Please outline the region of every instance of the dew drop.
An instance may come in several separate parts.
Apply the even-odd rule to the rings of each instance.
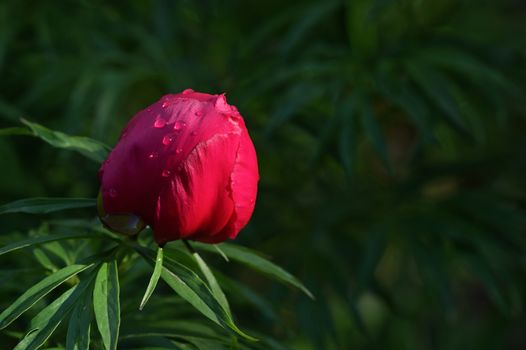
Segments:
[[[174,135],[168,134],[170,135],[165,135],[163,138],[162,142],[165,146],[171,144],[174,140],[175,139]]]
[[[182,148],[177,148],[176,151],[177,154],[183,153],[181,152],[183,151]]]
[[[154,123],[154,127],[160,129],[160,128],[164,128],[166,124],[166,120],[158,116]]]
[[[186,89],[181,93],[185,94],[189,94],[194,92],[194,90],[190,89]]]
[[[196,116],[200,117],[203,116],[203,112],[201,111],[196,111],[195,113],[195,117]]]
[[[109,191],[109,194],[111,198],[116,198],[118,194],[116,189],[115,188],[111,188]]]
[[[162,172],[162,176],[165,177],[167,177],[171,175],[171,171],[167,169],[164,169]]]
[[[150,159],[154,159],[158,158],[159,155],[158,152],[153,152],[149,154],[148,157]]]
[[[167,102],[163,102],[162,104],[162,108],[165,108],[169,106],[169,103]]]
[[[176,121],[174,124],[174,125],[173,129],[177,131],[179,131],[183,129],[186,125],[187,124],[183,121]]]

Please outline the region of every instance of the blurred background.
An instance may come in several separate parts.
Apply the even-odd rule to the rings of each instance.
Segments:
[[[168,1],[38,1],[4,0],[0,4],[0,127],[19,127],[21,117],[70,134],[89,136],[113,146],[123,126],[138,111],[165,95],[188,88],[209,93],[227,92],[228,101],[240,109],[254,140],[259,158],[261,181],[254,218],[236,242],[260,251],[299,277],[317,296],[314,302],[298,292],[225,264],[221,271],[247,284],[245,299],[235,300],[233,308],[241,326],[267,334],[291,349],[526,349],[526,98],[526,2],[519,0],[438,0]],[[98,189],[97,165],[76,154],[54,149],[32,137],[0,137],[0,204],[24,197],[96,197]],[[2,274],[1,301],[12,299],[38,278],[37,274]],[[1,232],[26,232],[39,227],[40,217],[3,216]],[[2,260],[3,266],[19,266],[20,254]]]

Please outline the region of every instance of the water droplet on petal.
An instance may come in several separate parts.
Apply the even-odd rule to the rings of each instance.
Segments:
[[[165,177],[167,177],[171,175],[171,171],[167,169],[164,169],[162,172],[162,176]]]
[[[162,108],[165,108],[169,106],[169,103],[167,102],[163,102],[162,104]]]
[[[187,124],[183,121],[176,121],[174,124],[174,125],[173,129],[177,131],[179,131],[183,129],[186,125]]]
[[[116,189],[115,188],[111,188],[108,193],[110,194],[108,195],[112,198],[116,198],[118,194]]]
[[[158,152],[153,152],[149,154],[148,157],[149,159],[153,159],[158,158],[159,155]]]
[[[154,123],[154,127],[159,129],[165,127],[166,123],[166,120],[158,116]]]
[[[190,89],[185,89],[183,92],[183,94],[189,94],[194,92],[194,90]]]
[[[196,111],[195,113],[195,117],[196,116],[200,117],[203,116],[203,112],[201,111]]]
[[[170,134],[164,136],[162,142],[164,145],[168,145],[172,143],[173,142],[175,138],[174,135]]]
[[[177,148],[176,151],[177,154],[183,153],[181,152],[183,151],[182,148]]]

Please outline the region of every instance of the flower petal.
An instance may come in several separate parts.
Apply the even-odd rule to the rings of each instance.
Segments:
[[[253,212],[257,193],[257,184],[259,179],[257,159],[254,147],[247,130],[243,126],[243,129],[235,162],[230,178],[230,188],[232,197],[235,204],[234,213],[228,223],[222,231],[215,235],[208,235],[204,237],[200,237],[198,240],[209,243],[215,243],[223,241],[229,238],[231,239],[235,238],[242,228],[246,226]]]
[[[234,204],[228,187],[230,183],[230,175],[233,169],[240,138],[239,133],[217,134],[207,141],[198,144],[179,167],[167,186],[161,190],[157,203],[157,208],[153,228],[157,242],[161,244],[175,239],[186,238],[193,239],[201,235],[214,235],[221,231],[229,221],[234,211]]]

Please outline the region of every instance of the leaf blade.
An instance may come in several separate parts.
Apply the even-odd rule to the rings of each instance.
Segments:
[[[210,320],[224,328],[232,330],[246,339],[255,341],[256,339],[246,334],[240,330],[234,322],[232,318],[223,308],[213,294],[208,286],[195,272],[184,265],[172,259],[165,258],[161,274],[161,278],[180,296]],[[152,252],[150,249],[136,245],[134,248],[139,254],[145,258],[148,263],[152,264],[154,260]]]
[[[257,253],[248,248],[226,243],[223,243],[219,245],[224,253],[231,259],[240,262],[253,269],[299,289],[312,299],[314,299],[313,295],[298,279],[282,268],[266,259]],[[195,242],[193,244],[200,249],[217,254],[217,251],[209,245],[201,243]]]
[[[118,337],[120,325],[120,313],[119,286],[117,264],[116,259],[109,262],[104,262],[101,266],[96,277],[93,293],[93,299],[95,319],[106,350],[115,350],[117,346]]]
[[[153,293],[156,287],[158,282],[161,275],[163,264],[163,250],[160,246],[157,251],[157,255],[155,261],[154,271],[153,272],[146,290],[138,310],[142,310],[146,304]]]
[[[85,293],[84,297],[75,306],[70,317],[66,339],[66,348],[73,350],[89,350],[91,323],[93,317],[92,304],[92,297],[91,293]]]
[[[205,277],[211,290],[213,294],[216,298],[225,311],[231,316],[231,312],[229,304],[227,299],[223,291],[213,273],[207,264],[197,252],[194,252],[192,255],[196,261],[201,271]]]
[[[21,118],[21,122],[27,126],[32,132],[34,137],[38,137],[52,146],[59,148],[74,150],[91,159],[100,163],[107,157],[109,151],[109,147],[100,142],[87,137],[79,136],[73,136],[57,131],[49,129],[39,124],[30,122]]]
[[[64,293],[57,299],[45,308],[31,320],[31,331],[16,345],[15,350],[35,350],[41,347],[53,333],[74,306],[78,300],[90,285],[93,278],[93,274],[81,281],[81,282]]]
[[[96,207],[96,200],[89,198],[56,198],[36,197],[32,198],[23,199],[8,203],[0,206],[0,214],[15,213],[40,214],[44,214],[67,209],[73,209],[91,207]]]
[[[10,324],[42,298],[65,281],[90,267],[92,265],[82,265],[78,264],[67,266],[60,270],[45,278],[30,288],[24,293],[12,304],[0,314],[0,330],[6,327]]]
[[[43,236],[35,237],[25,240],[18,242],[13,243],[0,248],[0,256],[4,254],[31,246],[38,245],[50,242],[62,240],[81,238],[87,238],[100,237],[95,234],[81,233],[65,233],[63,234],[47,235]]]

